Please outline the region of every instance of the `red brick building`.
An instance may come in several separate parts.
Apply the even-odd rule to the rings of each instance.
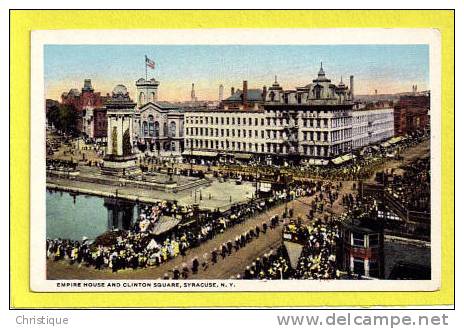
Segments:
[[[394,108],[394,120],[395,134],[396,136],[414,133],[414,132],[427,130],[429,128],[430,120],[429,112],[430,108],[430,95],[418,95],[416,96],[402,96]]]
[[[107,136],[107,123],[106,108],[102,107],[104,108],[98,108],[94,109],[93,114],[94,119],[93,120],[94,127],[93,130],[93,134],[92,138],[99,140],[106,140]]]
[[[95,92],[92,86],[90,79],[85,79],[83,88],[79,91],[79,90],[74,88],[69,91],[62,94],[61,97],[61,103],[63,104],[72,105],[76,108],[78,116],[78,121],[76,125],[79,132],[83,132],[90,136],[88,129],[89,124],[94,125],[94,122],[87,124],[83,121],[90,118],[86,110],[91,110],[102,107],[109,96],[102,96],[100,92]]]

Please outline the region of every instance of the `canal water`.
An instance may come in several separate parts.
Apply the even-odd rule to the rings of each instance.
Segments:
[[[46,234],[47,238],[52,239],[58,238],[76,240],[82,240],[83,236],[92,240],[103,233],[114,228],[125,229],[129,229],[131,225],[137,217],[139,212],[139,207],[133,203],[113,198],[107,198],[78,194],[71,194],[67,192],[47,190],[46,197]]]

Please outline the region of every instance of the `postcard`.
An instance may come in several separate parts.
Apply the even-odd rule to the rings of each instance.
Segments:
[[[31,35],[31,148],[30,289],[37,292],[168,291],[434,291],[441,288],[441,34],[434,29],[196,29],[192,30],[75,30],[33,31]]]

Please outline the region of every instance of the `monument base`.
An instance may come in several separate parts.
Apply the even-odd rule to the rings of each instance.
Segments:
[[[141,170],[137,163],[136,157],[134,155],[128,156],[120,156],[108,155],[104,157],[103,167],[102,165],[101,170],[102,175],[109,175],[121,177],[134,176],[141,175]]]

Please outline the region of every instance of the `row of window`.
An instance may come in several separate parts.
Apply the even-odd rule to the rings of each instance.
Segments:
[[[242,142],[218,140],[196,140],[188,139],[186,142],[186,148],[199,149],[225,150],[234,151],[263,152],[285,154],[289,151],[288,145],[267,143],[268,144]],[[303,145],[302,150],[305,155],[316,156],[329,156],[329,147],[325,146],[311,146]],[[332,152],[337,155],[339,150],[335,149]]]
[[[146,122],[148,121],[143,121],[142,126],[142,130],[141,132],[143,136],[155,137],[159,137],[160,135],[160,124],[158,121],[152,122],[153,121]],[[165,122],[163,125],[163,136],[176,137],[177,133],[176,128],[177,130],[177,127],[176,122],[172,121],[169,125],[169,130],[168,128],[168,124]],[[178,135],[182,136],[182,132]]]
[[[200,116],[196,116],[194,117],[186,117],[185,120],[186,124],[197,124],[195,125],[201,124],[220,125],[218,124],[225,125],[246,125],[253,126],[251,125],[258,126],[260,122],[262,126],[265,125],[265,118],[258,119],[258,118],[227,117]]]
[[[189,138],[190,136],[211,137],[230,137],[272,139],[285,139],[289,137],[289,135],[286,131],[264,130],[229,129],[207,128],[186,128],[186,134]],[[329,132],[312,132],[314,131],[307,132],[305,131],[301,133],[304,141],[329,141]],[[351,130],[347,129],[330,132],[331,141],[337,141],[352,138]]]

